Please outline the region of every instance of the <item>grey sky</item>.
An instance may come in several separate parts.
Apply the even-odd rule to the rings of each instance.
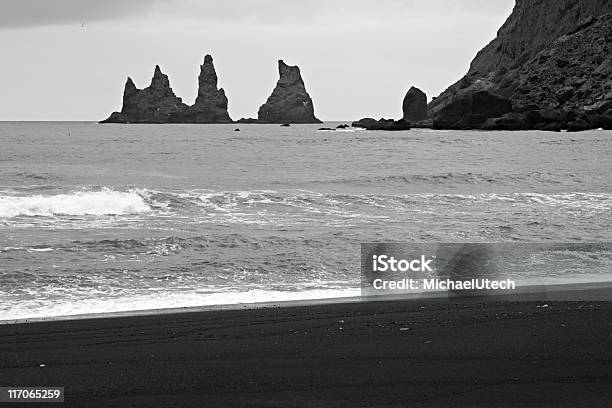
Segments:
[[[299,65],[314,103],[317,116],[325,120],[348,120],[366,116],[400,117],[402,96],[411,85],[419,86],[432,98],[465,73],[476,52],[491,40],[513,7],[514,0],[420,0],[140,0],[0,0],[0,47],[2,54],[0,69],[0,120],[97,120],[120,108],[125,77],[131,76],[139,88],[148,85],[156,63],[169,75],[173,89],[187,103],[193,103],[197,90],[197,74],[204,55],[213,54],[220,83],[228,95],[230,115],[235,119],[245,116],[254,116],[272,89],[277,78],[276,60],[282,58],[288,63]]]
[[[97,21],[143,15],[155,5],[155,0],[106,0],[102,1],[86,0],[0,0],[0,27],[31,27],[43,25],[50,25],[89,21]]]

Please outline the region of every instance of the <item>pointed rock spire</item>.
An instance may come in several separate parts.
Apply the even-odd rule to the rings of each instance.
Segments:
[[[149,87],[144,90],[149,89],[153,93],[157,94],[161,97],[176,97],[176,96],[171,88],[168,76],[161,71],[159,65],[156,65],[152,79]]]
[[[180,120],[185,122],[194,123],[231,123],[232,121],[228,113],[228,100],[223,89],[217,89],[218,80],[213,61],[212,56],[207,54],[204,59],[203,63],[200,67],[200,73],[198,79],[198,93],[194,105],[190,106],[186,111],[180,114]]]
[[[138,90],[130,77],[128,77],[124,88],[123,101],[125,105],[126,98],[128,98],[132,96],[138,92]]]
[[[125,86],[125,90],[128,91],[132,91],[137,89],[133,81],[130,77],[128,77]]]
[[[218,80],[214,65],[213,60],[211,55],[207,54],[204,59],[203,63],[200,67],[200,73],[198,78],[199,84],[198,93],[198,97],[201,95],[205,97],[217,92],[217,86]]]
[[[279,60],[278,63],[279,77],[278,86],[286,87],[291,86],[295,86],[300,87],[306,89],[298,66],[290,66],[286,64],[283,60]]]
[[[315,117],[312,99],[306,90],[300,71],[299,67],[286,65],[283,60],[278,60],[279,79],[275,88],[265,104],[261,106],[258,112],[258,121],[262,123],[321,123],[321,121]]]

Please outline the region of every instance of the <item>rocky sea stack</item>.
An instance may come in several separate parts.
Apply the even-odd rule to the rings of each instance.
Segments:
[[[203,64],[200,68],[200,73],[198,79],[198,93],[194,105],[190,106],[181,116],[182,121],[193,123],[231,123],[232,121],[228,113],[228,100],[223,89],[218,89],[217,85],[218,81],[217,75],[213,64],[213,60],[210,55],[206,55]]]
[[[295,66],[289,66],[279,59],[278,64],[279,73],[280,77],[275,88],[265,104],[260,107],[258,113],[258,123],[323,123],[314,116],[314,108],[312,100],[305,87],[300,71],[299,67]]]
[[[123,104],[121,112],[113,112],[110,117],[100,123],[232,123],[227,110],[228,102],[223,89],[217,89],[217,77],[211,56],[206,54],[200,73],[198,95],[194,104],[190,106],[183,103],[180,97],[176,96],[170,86],[168,76],[162,73],[158,65],[156,66],[151,83],[147,88],[137,89],[130,77],[126,83],[123,98]]]
[[[428,113],[436,128],[474,129],[512,129],[579,130],[612,127],[612,60],[610,47],[612,36],[612,2],[608,0],[517,0],[512,13],[500,29],[496,38],[476,55],[466,76],[446,90],[429,104]]]
[[[181,98],[176,96],[170,86],[168,76],[163,74],[158,66],[156,66],[154,72],[150,85],[143,89],[138,89],[129,76],[126,82],[123,97],[123,104],[121,112],[113,112],[108,119],[100,123],[166,123],[178,112],[184,111],[188,106],[182,102]]]
[[[402,107],[404,120],[410,122],[422,121],[427,119],[427,95],[419,89],[413,86],[409,89],[404,98]]]

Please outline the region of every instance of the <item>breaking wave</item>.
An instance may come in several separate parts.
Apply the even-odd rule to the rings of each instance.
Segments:
[[[68,194],[49,195],[11,196],[0,196],[0,218],[7,218],[21,216],[40,216],[47,217],[55,216],[110,215],[123,215],[149,213],[151,209],[142,196],[135,190],[124,192],[104,189],[100,191],[81,191]]]
[[[323,193],[305,190],[266,190],[232,191],[191,190],[176,192],[164,192],[144,189],[120,191],[104,188],[98,191],[83,191],[49,195],[35,194],[25,195],[0,193],[0,218],[25,217],[37,217],[58,218],[52,222],[70,222],[71,217],[96,216],[127,216],[132,215],[163,216],[167,221],[175,217],[188,217],[202,221],[238,223],[264,223],[293,224],[305,221],[324,220],[329,223],[339,220],[378,220],[390,216],[382,210],[418,212],[424,210],[440,209],[448,212],[455,208],[462,211],[466,205],[486,209],[494,205],[500,207],[509,206],[534,211],[552,207],[560,210],[609,211],[612,206],[612,195],[601,193],[566,192],[562,193],[490,193],[456,194],[422,193],[414,194],[353,194]]]

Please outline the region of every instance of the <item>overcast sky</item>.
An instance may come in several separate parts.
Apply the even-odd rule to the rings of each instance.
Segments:
[[[491,40],[512,9],[515,0],[162,0],[0,0],[0,120],[99,120],[120,109],[124,82],[129,75],[140,89],[149,84],[156,63],[168,75],[175,93],[190,105],[196,97],[199,67],[206,53],[212,53],[221,87],[226,90],[231,118],[255,117],[260,106],[271,92],[278,78],[277,59],[300,66],[307,88],[314,101],[316,115],[323,120],[352,120],[367,116],[400,118],[402,97],[410,86],[418,86],[430,99],[465,74],[475,53]]]

